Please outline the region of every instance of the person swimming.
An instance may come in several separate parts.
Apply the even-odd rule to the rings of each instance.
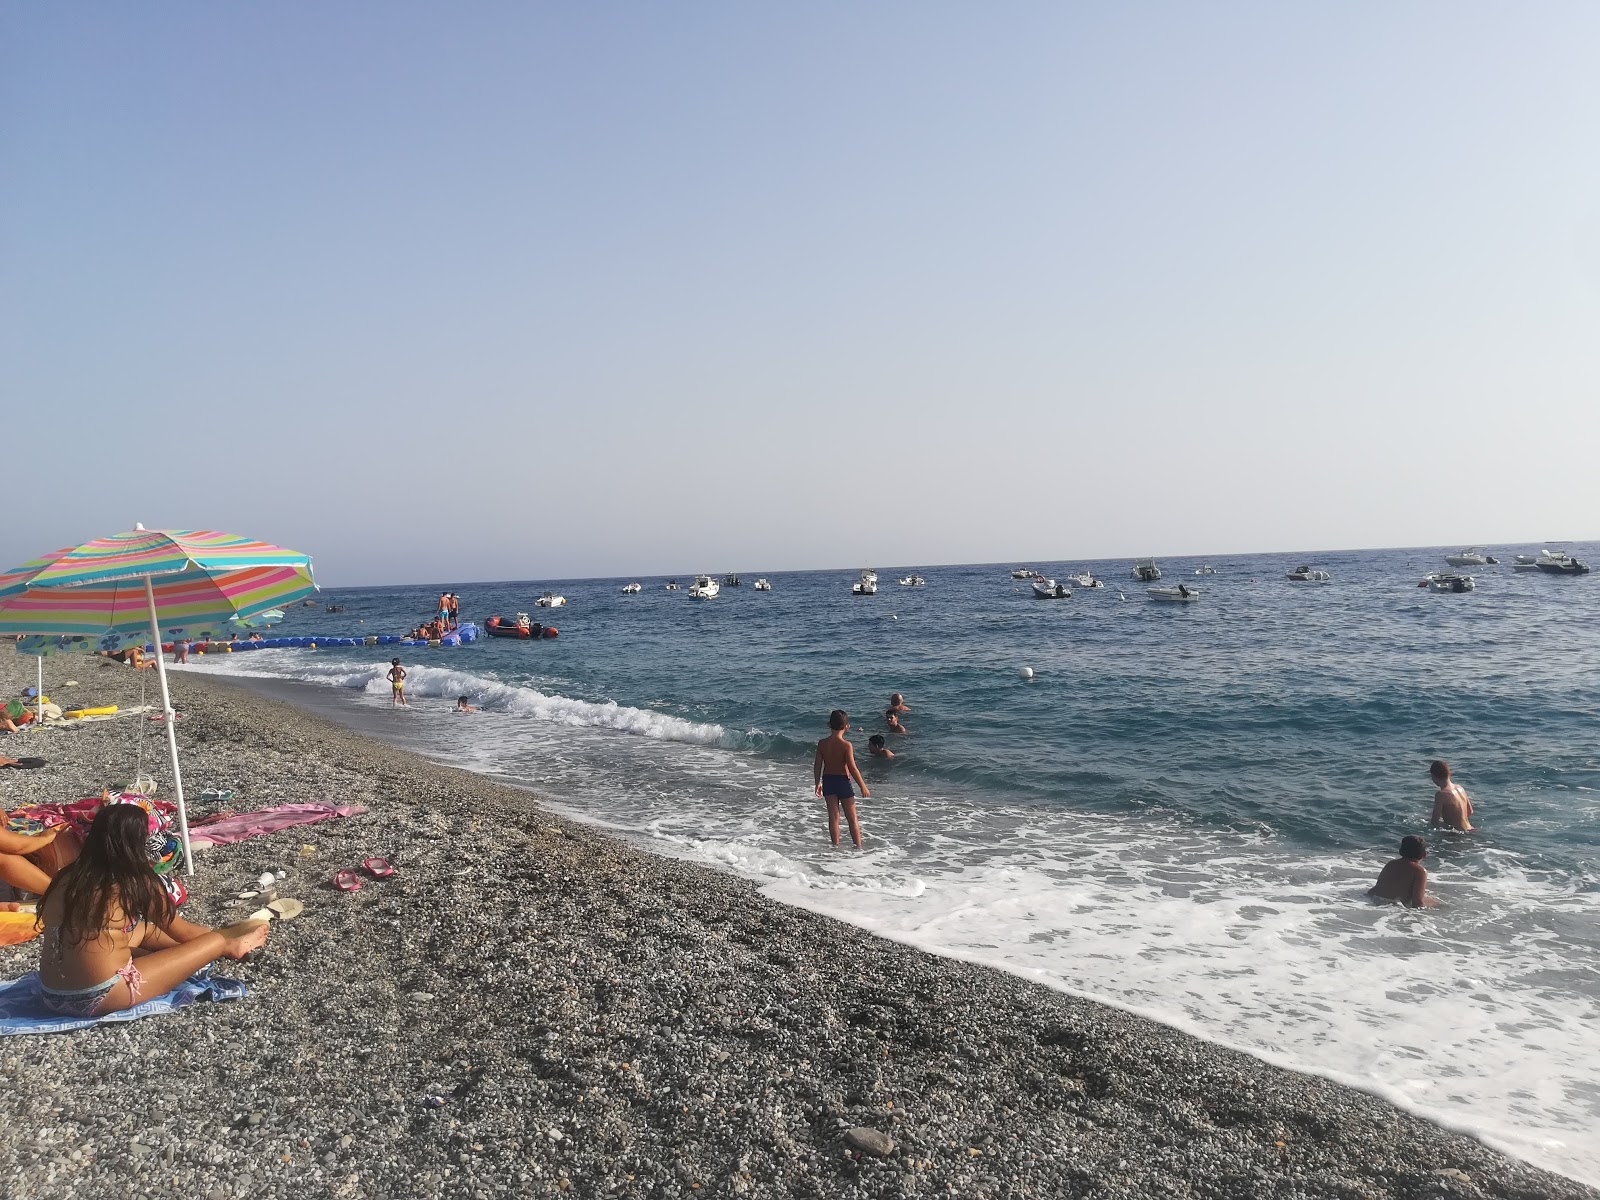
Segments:
[[[1376,882],[1366,895],[1374,899],[1416,908],[1437,907],[1440,901],[1426,894],[1428,873],[1421,863],[1428,853],[1425,839],[1416,835],[1408,835],[1401,840],[1398,857],[1387,863],[1382,869]]]
[[[1471,823],[1473,804],[1465,789],[1452,781],[1452,773],[1449,764],[1443,760],[1434,760],[1430,765],[1430,776],[1437,789],[1430,818],[1430,826],[1440,826],[1463,832],[1471,832],[1475,828]]]
[[[892,759],[896,756],[894,752],[888,749],[884,735],[880,734],[875,734],[868,738],[869,753],[874,757]]]

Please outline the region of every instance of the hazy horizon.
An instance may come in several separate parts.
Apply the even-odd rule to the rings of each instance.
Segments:
[[[672,564],[1027,561],[1028,556],[1219,555],[1216,546],[1536,545],[1514,535],[1570,531],[1600,508],[1587,448],[1600,444],[1600,75],[1600,7],[1558,2],[1529,15],[1475,3],[1300,10],[1255,3],[1101,11],[1028,3],[997,11],[933,5],[556,9],[491,6],[468,15],[408,3],[272,10],[179,3],[145,11],[102,3],[0,12],[0,383],[21,508],[0,532],[0,566],[131,526],[220,528],[310,552],[330,587],[399,578],[596,578]]]

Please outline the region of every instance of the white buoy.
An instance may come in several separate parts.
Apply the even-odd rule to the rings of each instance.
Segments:
[[[1034,672],[1032,667],[1024,666],[1019,669],[1019,675],[1022,680],[1029,681],[1034,678]]]

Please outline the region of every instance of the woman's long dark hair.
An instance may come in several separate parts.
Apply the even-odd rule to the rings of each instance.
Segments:
[[[54,877],[38,906],[42,915],[51,896],[59,891],[61,898],[61,937],[71,945],[100,937],[107,925],[111,906],[116,903],[128,922],[149,922],[163,929],[169,926],[177,910],[150,864],[146,847],[150,818],[143,807],[132,804],[105,805],[94,819],[78,858]]]

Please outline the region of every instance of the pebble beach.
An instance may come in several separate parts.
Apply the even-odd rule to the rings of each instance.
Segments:
[[[186,793],[228,788],[233,812],[303,800],[367,806],[369,813],[198,852],[186,916],[216,925],[245,917],[255,904],[236,898],[263,870],[288,871],[279,891],[306,904],[297,920],[276,922],[265,950],[216,972],[248,982],[248,998],[74,1034],[0,1039],[0,1171],[6,1197],[454,1197],[549,1196],[1366,1197],[1600,1198],[1600,1191],[1535,1168],[1351,1088],[1279,1068],[1132,1015],[976,965],[947,960],[766,899],[743,878],[660,856],[549,813],[535,794],[388,747],[221,679],[174,675]],[[143,732],[143,769],[171,793],[159,728],[129,717],[0,739],[0,753],[47,758],[42,771],[0,773],[5,805],[78,798],[132,776]],[[120,663],[51,659],[50,673],[75,672],[74,702],[136,705],[142,681]],[[333,872],[374,854],[389,858],[398,874],[344,894],[328,884]],[[9,696],[33,681],[34,659],[0,654],[0,689]],[[37,943],[0,949],[0,969],[9,980],[37,966]]]

